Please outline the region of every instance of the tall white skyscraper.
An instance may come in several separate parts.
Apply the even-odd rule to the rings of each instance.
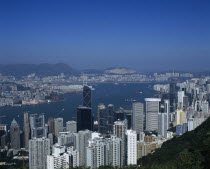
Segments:
[[[50,140],[46,138],[34,138],[29,141],[29,169],[47,169],[47,155],[50,155]]]
[[[185,95],[184,91],[178,91],[178,108],[182,109],[183,107],[184,100],[183,99]]]
[[[152,131],[156,130],[157,132],[158,128],[158,120],[159,106],[161,99],[157,98],[147,98],[145,99],[146,103],[146,130],[148,131]]]
[[[75,133],[77,132],[77,122],[75,121],[67,121],[66,124],[66,130],[70,132]]]
[[[114,135],[115,135],[120,138],[122,139],[122,148],[123,146],[122,150],[123,148],[122,155],[122,161],[124,166],[125,162],[124,164],[125,160],[126,148],[126,139],[125,135],[126,137],[127,124],[127,120],[123,120],[125,121],[115,121],[114,124],[114,128],[113,126],[114,131]]]
[[[144,131],[144,108],[143,104],[139,102],[136,102],[132,104],[132,129],[136,131],[139,135],[139,133]]]
[[[122,139],[115,136],[111,136],[112,146],[111,151],[112,151],[111,155],[112,159],[112,166],[118,167],[122,167],[124,164],[125,159],[124,158],[124,141]],[[109,156],[108,158],[110,158]]]
[[[170,115],[171,117],[170,108],[170,101],[168,100],[164,100],[164,113],[168,114],[167,115],[167,122],[168,120],[167,124],[167,128],[168,130],[169,126],[171,120]]]
[[[137,136],[136,131],[132,130],[127,130],[126,134],[127,136],[127,165],[136,165],[137,163]]]
[[[63,130],[63,118],[55,118],[54,121],[54,125],[55,135],[58,136],[59,132],[62,132]]]

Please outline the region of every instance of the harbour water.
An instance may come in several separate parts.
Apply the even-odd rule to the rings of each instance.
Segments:
[[[105,83],[101,84],[94,85],[95,90],[92,91],[92,108],[95,118],[97,117],[97,108],[98,104],[103,103],[106,105],[110,104],[114,104],[115,108],[117,109],[121,107],[125,109],[131,109],[132,101],[137,101],[144,102],[144,98],[149,97],[153,97],[155,93],[152,89],[152,83],[140,83],[132,84],[134,83],[124,84],[120,84]],[[21,126],[23,123],[23,113],[27,111],[30,113],[44,113],[46,119],[51,116],[58,117],[63,117],[65,121],[72,120],[76,120],[76,108],[82,104],[82,93],[68,93],[64,95],[64,101],[35,105],[30,105],[17,107],[13,107],[9,106],[0,108],[0,116],[6,115],[6,117],[2,119],[2,123],[10,124],[14,117]]]

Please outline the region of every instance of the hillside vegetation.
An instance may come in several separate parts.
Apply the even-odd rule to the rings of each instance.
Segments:
[[[210,119],[209,117],[206,121],[194,130],[186,133],[181,136],[174,137],[174,138],[168,141],[163,144],[161,149],[156,150],[156,152],[143,158],[142,160],[138,162],[142,167],[144,169],[209,169],[210,167]]]

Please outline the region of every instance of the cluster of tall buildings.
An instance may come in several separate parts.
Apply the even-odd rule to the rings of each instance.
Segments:
[[[158,98],[145,98],[144,102],[133,102],[131,111],[121,109],[116,111],[113,104],[106,105],[102,104],[98,104],[97,119],[94,120],[92,109],[91,89],[88,85],[84,85],[83,90],[83,104],[77,107],[77,121],[67,121],[64,127],[64,119],[59,117],[52,117],[47,120],[47,125],[44,114],[32,114],[24,113],[24,126],[23,133],[15,119],[12,122],[10,128],[10,147],[14,150],[18,150],[22,147],[29,151],[29,169],[54,169],[61,168],[66,169],[70,167],[87,167],[94,169],[104,166],[112,166],[121,167],[125,165],[136,165],[138,160],[161,147],[162,143],[176,135],[178,136],[188,131],[194,130],[198,126],[209,116],[210,79],[192,79],[192,80],[176,84],[175,79],[170,82],[168,92],[162,92]],[[1,143],[1,147],[6,147],[8,131],[6,126],[0,124]],[[170,127],[175,127],[176,132],[169,131]]]

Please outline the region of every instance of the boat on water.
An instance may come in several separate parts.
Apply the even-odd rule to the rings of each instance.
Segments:
[[[133,99],[125,99],[125,102],[135,102],[137,100]]]

